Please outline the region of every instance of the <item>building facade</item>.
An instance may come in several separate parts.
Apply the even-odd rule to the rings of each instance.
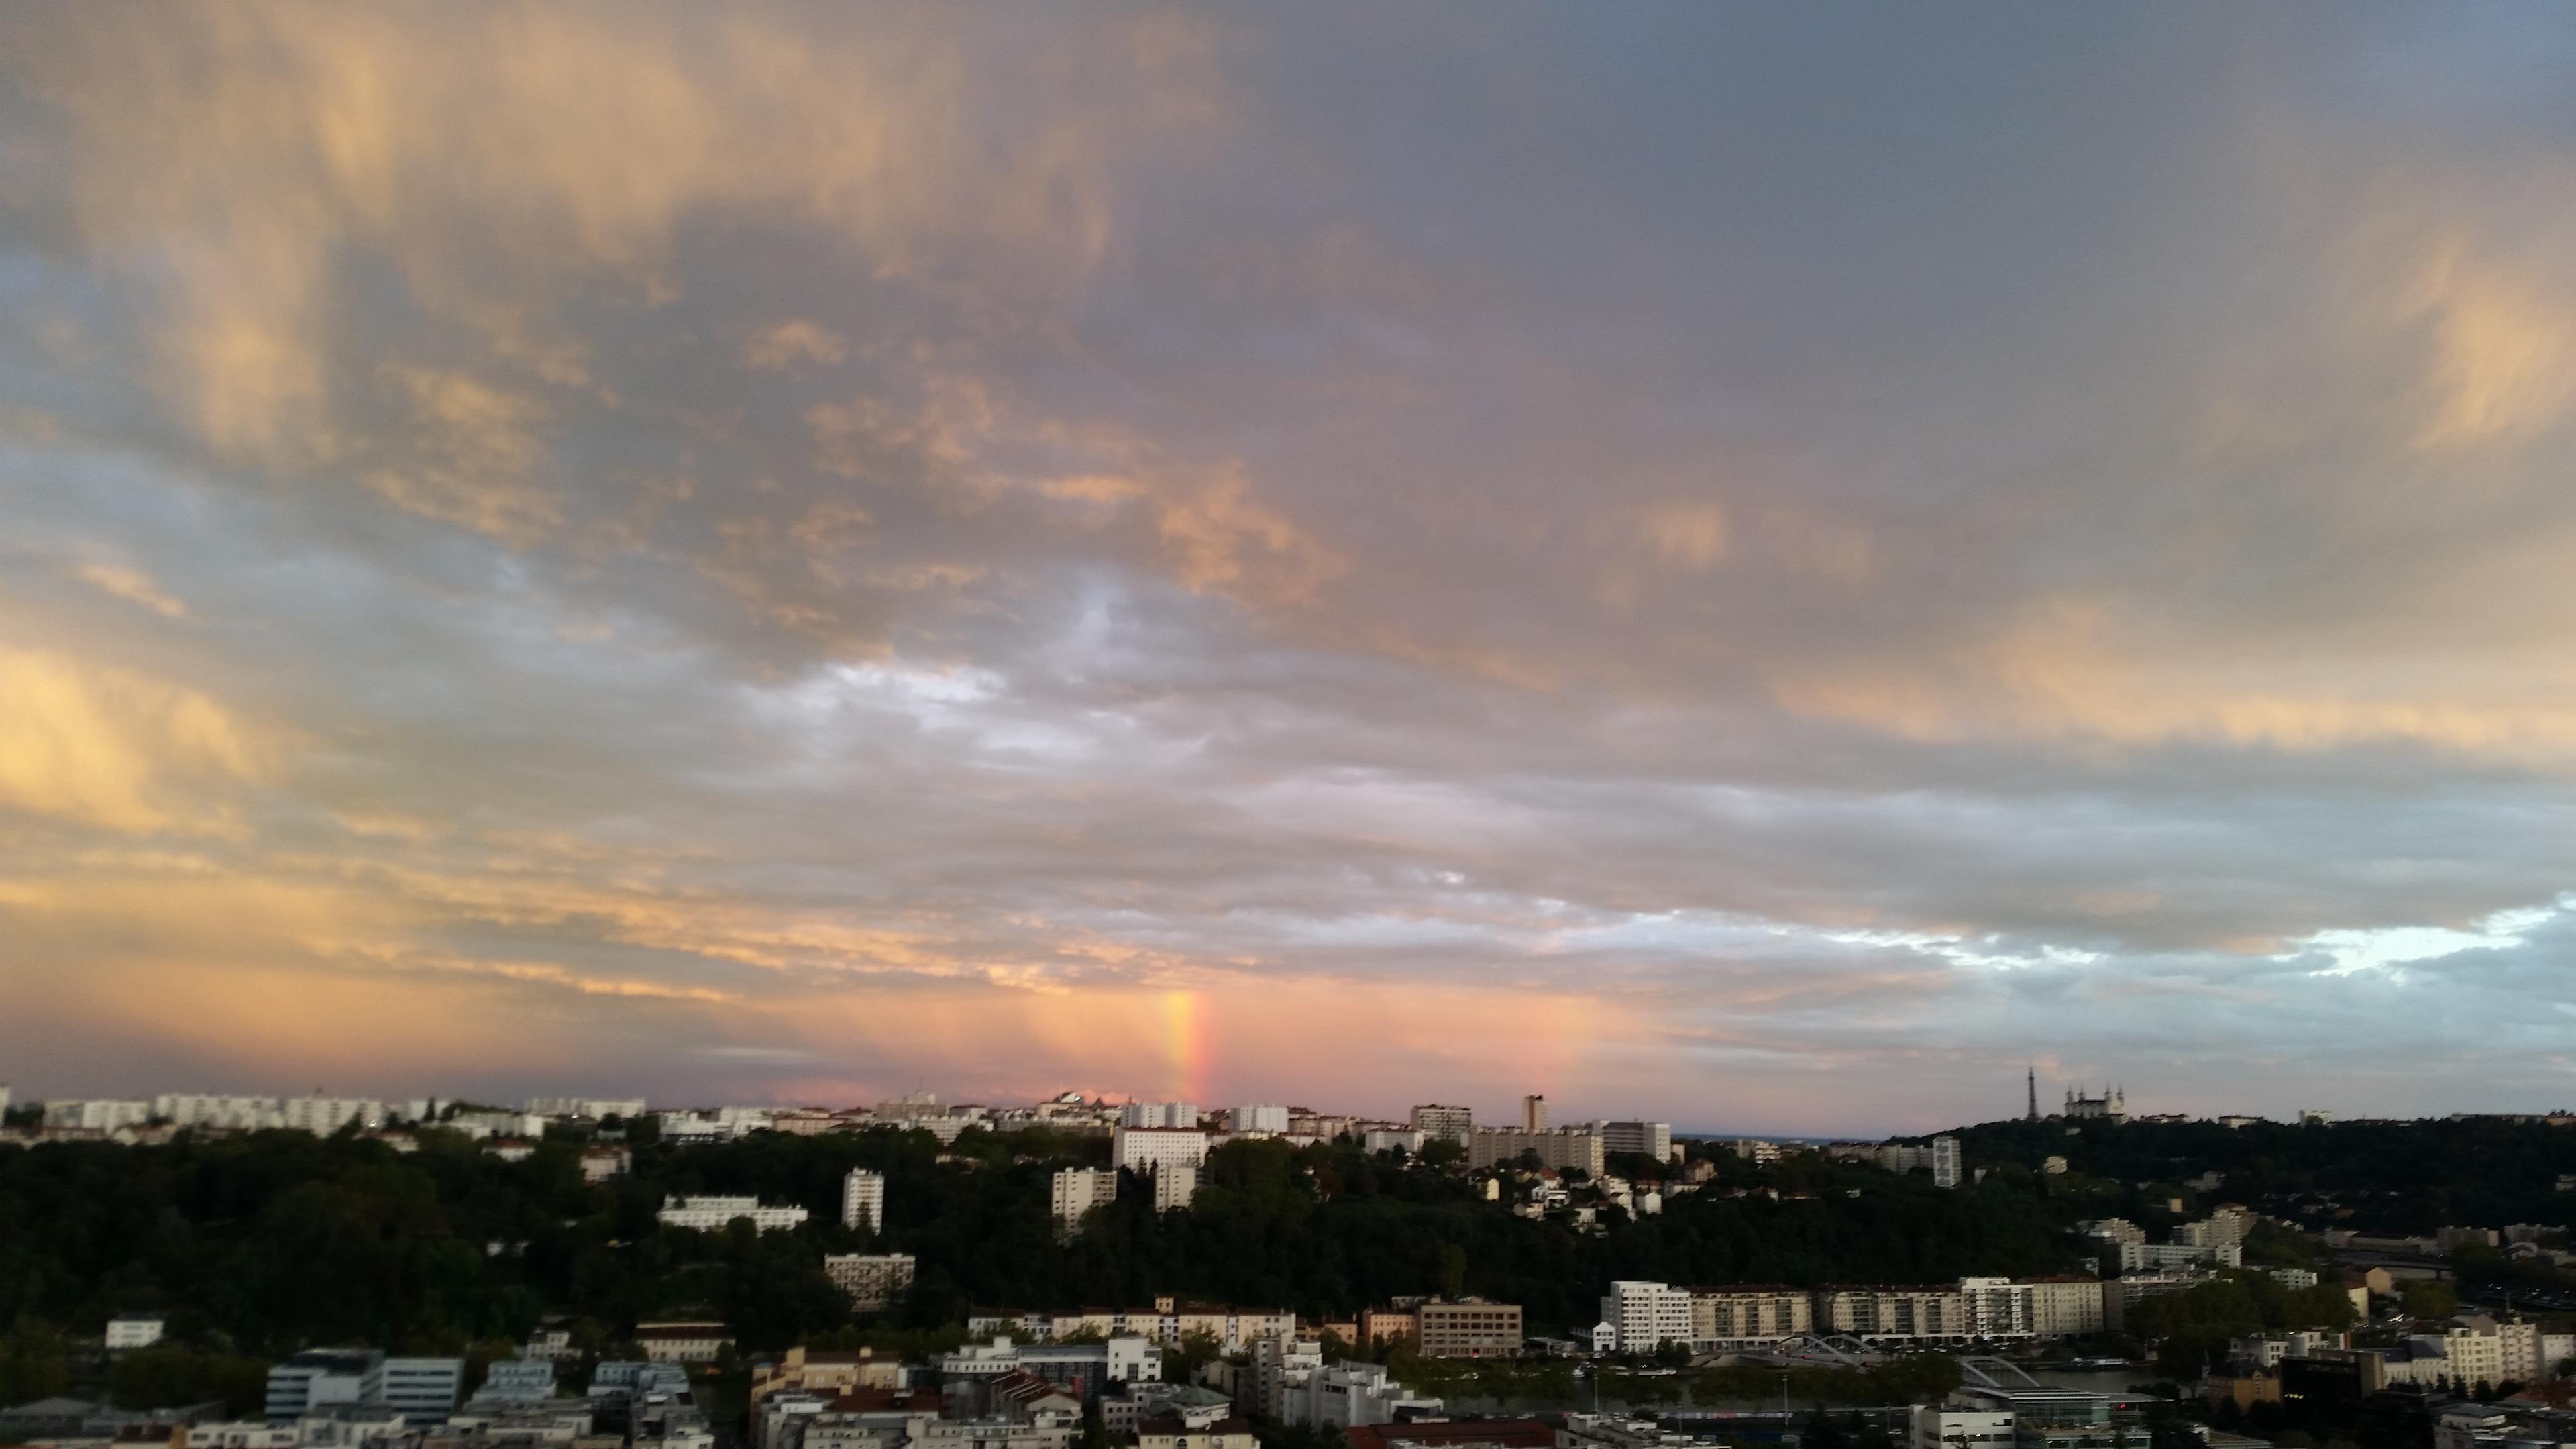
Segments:
[[[850,1298],[853,1309],[864,1312],[884,1310],[908,1291],[915,1277],[915,1259],[910,1254],[845,1254],[827,1256],[822,1260],[826,1276]]]
[[[749,1219],[760,1232],[794,1228],[808,1220],[808,1210],[801,1206],[774,1206],[762,1204],[755,1196],[670,1195],[656,1217],[666,1227],[699,1231],[720,1231],[736,1219]]]
[[[1476,1358],[1518,1355],[1524,1343],[1523,1310],[1519,1305],[1502,1304],[1471,1297],[1454,1300],[1425,1301],[1414,1309],[1419,1350],[1427,1358]]]
[[[841,1206],[841,1220],[844,1227],[872,1233],[882,1231],[884,1224],[885,1182],[882,1174],[863,1168],[853,1168],[845,1175]]]
[[[1614,1121],[1601,1124],[1600,1129],[1604,1152],[1641,1154],[1661,1160],[1669,1157],[1671,1150],[1671,1131],[1668,1122]]]
[[[1092,1208],[1113,1202],[1117,1198],[1119,1173],[1115,1168],[1064,1168],[1052,1175],[1050,1201],[1051,1212],[1061,1228],[1069,1232],[1079,1227],[1082,1219]]]

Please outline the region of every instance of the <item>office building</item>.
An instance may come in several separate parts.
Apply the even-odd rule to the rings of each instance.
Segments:
[[[455,1410],[461,1393],[464,1365],[460,1358],[388,1358],[376,1350],[324,1349],[301,1352],[269,1369],[264,1416],[273,1424],[286,1423],[338,1406],[376,1406],[415,1423],[441,1421]]]
[[[845,1175],[842,1195],[841,1220],[844,1227],[874,1233],[882,1230],[884,1225],[885,1181],[882,1174],[863,1168],[853,1168]]]

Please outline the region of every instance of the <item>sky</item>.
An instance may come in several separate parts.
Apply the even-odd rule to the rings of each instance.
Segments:
[[[2576,1104],[2576,107],[2576,13],[2549,7],[1894,5],[96,5],[19,8],[0,18],[0,1068],[20,1098],[187,1090],[857,1103],[917,1087],[984,1102],[1083,1092],[1392,1114],[1430,1100],[1807,1135],[1925,1131],[2112,1082],[2138,1111],[2412,1115]]]

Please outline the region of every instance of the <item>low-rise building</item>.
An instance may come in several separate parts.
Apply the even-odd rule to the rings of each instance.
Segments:
[[[737,1219],[749,1219],[760,1232],[794,1228],[804,1223],[810,1214],[803,1206],[763,1204],[756,1196],[702,1195],[670,1195],[656,1217],[664,1227],[700,1231],[720,1231]]]
[[[672,1321],[639,1323],[633,1338],[643,1351],[648,1362],[658,1364],[694,1364],[714,1362],[733,1341],[729,1331],[722,1323]]]
[[[166,1321],[163,1315],[156,1314],[119,1314],[108,1320],[104,1332],[104,1347],[111,1351],[131,1350],[151,1346],[163,1338]]]
[[[1251,1421],[1237,1417],[1221,1419],[1203,1426],[1193,1426],[1176,1415],[1164,1414],[1142,1421],[1137,1428],[1138,1449],[1257,1449],[1257,1441]]]
[[[780,1359],[759,1361],[752,1366],[748,1400],[755,1405],[772,1393],[796,1390],[833,1398],[860,1388],[894,1390],[902,1385],[902,1365],[899,1357],[865,1348],[847,1351],[810,1350],[801,1345],[788,1349]]]

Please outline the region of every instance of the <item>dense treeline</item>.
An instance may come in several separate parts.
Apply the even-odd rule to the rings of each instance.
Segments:
[[[632,1173],[595,1186],[581,1180],[578,1142],[548,1142],[516,1164],[433,1130],[410,1155],[363,1138],[271,1133],[143,1147],[72,1143],[0,1149],[1,1379],[14,1386],[49,1379],[53,1334],[94,1335],[115,1311],[160,1309],[196,1359],[142,1360],[132,1374],[230,1384],[263,1356],[326,1341],[479,1354],[521,1336],[544,1314],[568,1315],[590,1347],[611,1348],[642,1318],[721,1314],[748,1351],[867,1330],[927,1340],[974,1309],[1133,1305],[1163,1293],[1338,1316],[1396,1294],[1469,1291],[1523,1304],[1536,1333],[1588,1324],[1607,1281],[1628,1276],[1678,1282],[1928,1282],[1974,1273],[2033,1274],[2077,1268],[2074,1221],[2118,1212],[2158,1232],[2225,1199],[2381,1230],[2563,1218],[2557,1175],[2576,1170],[2576,1130],[2485,1122],[2226,1128],[2208,1124],[2071,1125],[2054,1121],[1965,1128],[1966,1157],[1986,1178],[1957,1190],[1803,1155],[1763,1169],[1720,1154],[1716,1181],[1637,1221],[1603,1208],[1599,1232],[1509,1213],[1466,1174],[1333,1148],[1243,1141],[1215,1153],[1192,1211],[1157,1216],[1138,1182],[1066,1244],[1048,1214],[1049,1176],[1059,1166],[1103,1163],[1105,1142],[1053,1133],[967,1134],[945,1150],[926,1133],[764,1134],[709,1148],[636,1144]],[[920,1278],[910,1298],[877,1323],[859,1324],[820,1272],[824,1253],[897,1249],[917,1256]],[[670,1232],[654,1220],[665,1193],[740,1192],[810,1208],[814,1219],[796,1232]],[[887,1174],[887,1226],[871,1238],[836,1223],[841,1175],[856,1165]],[[2257,1261],[2298,1261],[2305,1240],[2268,1229],[2248,1246]],[[2214,1169],[2225,1181],[2207,1192],[2183,1184]],[[2070,1160],[2061,1176],[2037,1170],[2051,1153]]]
[[[2154,1232],[2223,1200],[2247,1203],[2318,1228],[2340,1226],[2366,1232],[2425,1234],[2451,1224],[2564,1223],[2573,1199],[2555,1189],[2561,1174],[2576,1173],[2576,1128],[2475,1118],[2301,1126],[2261,1122],[2234,1129],[2211,1122],[2134,1122],[2122,1124],[2004,1121],[1961,1130],[1968,1161],[2035,1167],[2048,1155],[2063,1155],[2072,1171],[2050,1189],[2065,1199],[2089,1196]],[[2184,1184],[2214,1170],[2224,1183],[2205,1194]],[[2167,1204],[2177,1196],[2185,1203],[2178,1215]]]
[[[1340,1315],[1395,1294],[1465,1290],[1525,1304],[1535,1331],[1588,1323],[1604,1283],[1619,1276],[1685,1281],[1927,1281],[1973,1272],[2041,1272],[2071,1265],[2062,1224],[2045,1198],[2002,1182],[1957,1193],[1855,1167],[1770,1175],[1784,1196],[1726,1196],[1724,1182],[1636,1222],[1611,1208],[1599,1233],[1510,1214],[1463,1176],[1336,1148],[1236,1142],[1215,1153],[1192,1211],[1157,1216],[1137,1182],[1070,1243],[1059,1243],[1047,1205],[1055,1168],[1104,1160],[1099,1139],[971,1132],[944,1151],[927,1133],[765,1134],[710,1148],[637,1147],[632,1173],[593,1187],[580,1179],[577,1143],[548,1143],[517,1164],[433,1131],[411,1155],[362,1138],[273,1133],[145,1147],[74,1143],[0,1150],[0,1316],[92,1335],[118,1310],[165,1310],[180,1341],[250,1356],[337,1341],[448,1351],[519,1337],[544,1314],[570,1315],[593,1344],[613,1344],[641,1318],[700,1312],[722,1314],[749,1350],[852,1329],[851,1315],[819,1270],[826,1251],[904,1250],[920,1260],[917,1289],[884,1326],[918,1331],[961,1321],[970,1308],[1137,1304],[1163,1293]],[[653,1216],[667,1192],[741,1192],[811,1208],[814,1220],[792,1233],[664,1231]],[[887,1174],[887,1227],[872,1239],[835,1222],[842,1173],[856,1165]]]

